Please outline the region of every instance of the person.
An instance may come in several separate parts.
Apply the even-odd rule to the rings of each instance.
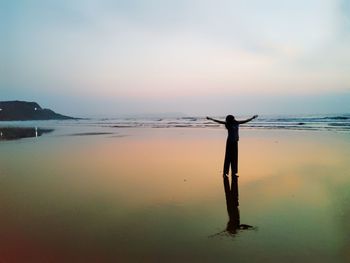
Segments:
[[[258,117],[258,115],[255,115],[249,119],[237,121],[233,115],[227,115],[225,121],[223,121],[207,117],[207,119],[222,124],[224,124],[228,132],[228,135],[226,143],[226,147],[224,165],[223,175],[228,177],[230,165],[231,165],[231,170],[232,176],[237,176],[238,168],[238,152],[239,130],[239,125],[242,124],[249,122]]]

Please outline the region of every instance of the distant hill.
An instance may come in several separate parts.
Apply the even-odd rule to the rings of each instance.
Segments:
[[[59,114],[49,109],[45,109],[41,108],[39,104],[35,102],[17,101],[0,101],[0,121],[13,121],[36,120],[64,120],[75,119],[75,118]]]

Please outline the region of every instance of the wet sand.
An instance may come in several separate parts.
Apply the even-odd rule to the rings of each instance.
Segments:
[[[53,132],[53,129],[43,129],[35,127],[0,127],[0,141],[11,140],[16,140],[24,138],[40,137],[44,134],[48,133]]]
[[[79,131],[87,136],[59,136],[54,132],[37,138],[27,138],[17,141],[0,142],[0,262],[7,262],[346,262],[350,262],[350,228],[348,224],[350,217],[350,134],[327,132],[297,131],[242,130],[239,146],[239,204],[240,222],[255,227],[249,230],[240,230],[234,235],[225,231],[229,218],[227,213],[222,174],[226,135],[225,129],[198,129],[184,128],[162,129],[115,129]],[[78,133],[68,129],[58,134],[69,134]]]

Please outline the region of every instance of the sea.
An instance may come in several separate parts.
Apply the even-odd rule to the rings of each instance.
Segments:
[[[88,118],[73,120],[26,121],[6,121],[0,122],[0,127],[25,127],[54,128],[68,126],[82,127],[109,128],[193,128],[219,128],[223,125],[208,120],[202,116],[185,116],[183,117],[170,117],[166,118],[156,117],[149,117],[139,118],[141,117]],[[241,128],[246,129],[263,129],[286,130],[319,131],[344,132],[346,133],[350,132],[350,113],[345,114],[334,114],[312,115],[262,115],[253,121],[242,125]],[[236,120],[244,120],[250,116],[237,116]],[[225,120],[225,116],[210,116],[220,120]]]

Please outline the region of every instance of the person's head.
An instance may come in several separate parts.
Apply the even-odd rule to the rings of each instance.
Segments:
[[[232,115],[227,115],[226,118],[226,123],[230,124],[234,122],[235,121],[235,117]]]

